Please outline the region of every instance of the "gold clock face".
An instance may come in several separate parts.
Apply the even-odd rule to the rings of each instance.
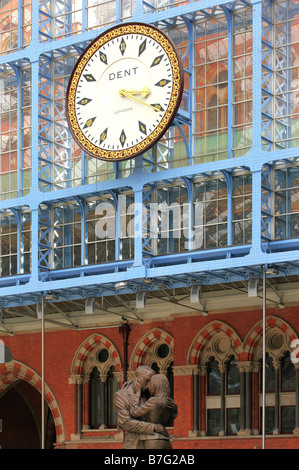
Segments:
[[[66,101],[66,113],[71,133],[81,148],[91,156],[108,161],[120,161],[135,157],[151,148],[164,134],[172,122],[180,105],[183,89],[183,67],[174,46],[168,37],[158,29],[150,25],[139,23],[129,23],[113,27],[96,38],[85,50],[76,63],[69,82]]]

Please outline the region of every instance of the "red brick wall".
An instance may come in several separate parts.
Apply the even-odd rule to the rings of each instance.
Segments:
[[[122,338],[117,327],[104,329],[84,330],[46,331],[45,340],[45,380],[55,397],[62,416],[66,441],[71,441],[71,434],[76,433],[76,386],[69,384],[72,361],[81,343],[94,333],[99,332],[107,337],[117,348],[123,363],[123,349]],[[248,333],[255,324],[262,319],[262,309],[249,311],[235,312],[226,312],[205,317],[199,316],[186,316],[176,317],[168,321],[131,325],[129,340],[128,361],[130,361],[135,346],[142,336],[156,326],[164,330],[174,337],[174,366],[186,365],[189,350],[196,335],[204,326],[217,319],[226,323],[234,329],[243,341]],[[188,438],[188,431],[192,430],[193,425],[192,410],[193,397],[192,376],[174,376],[175,399],[179,410],[179,415],[175,422],[174,433],[176,439],[173,445],[176,448],[234,448],[241,447],[252,448],[261,446],[261,438],[232,438],[210,439],[206,438],[190,440],[180,440],[180,438]],[[41,333],[32,333],[30,334],[17,334],[13,337],[7,336],[0,337],[10,349],[14,359],[27,365],[41,375]],[[273,309],[267,313],[284,319],[299,334],[298,307],[290,307],[283,310]],[[299,438],[270,437],[267,444],[275,448],[286,447],[299,447]],[[108,442],[89,445],[107,448],[122,447],[119,443]],[[253,416],[253,428],[257,426],[257,416]],[[73,442],[68,445],[78,447],[77,443]],[[81,441],[80,447],[84,446]]]

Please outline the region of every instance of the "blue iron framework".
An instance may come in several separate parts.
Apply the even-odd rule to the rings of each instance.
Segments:
[[[0,202],[1,217],[13,214],[17,227],[17,271],[0,277],[0,305],[4,308],[40,303],[41,292],[57,293],[59,301],[118,294],[115,283],[129,281],[123,293],[170,288],[189,287],[195,284],[208,285],[261,278],[263,266],[275,265],[278,276],[298,275],[299,271],[298,249],[299,239],[290,229],[290,199],[286,191],[298,174],[298,149],[292,130],[290,61],[289,19],[298,15],[298,4],[294,2],[277,3],[259,0],[228,2],[223,0],[171,1],[116,0],[108,4],[113,12],[112,20],[101,27],[93,27],[87,15],[92,15],[88,0],[74,2],[67,0],[31,0],[31,41],[25,46],[21,20],[18,28],[18,48],[0,57],[2,73],[9,71],[15,78],[18,104],[22,102],[23,74],[30,74],[31,92],[31,182],[27,190],[24,181],[22,145],[18,144],[16,193]],[[182,104],[168,136],[151,152],[126,163],[105,164],[105,177],[96,177],[98,170],[90,171],[102,164],[82,154],[74,156],[74,147],[65,121],[64,100],[67,81],[76,59],[90,41],[113,24],[125,21],[151,23],[166,31],[181,49],[186,79]],[[200,160],[200,152],[196,151],[195,124],[197,75],[195,66],[197,33],[205,22],[219,29],[218,18],[224,19],[228,46],[227,65],[227,145],[225,158]],[[187,248],[175,250],[171,248],[157,250],[150,237],[144,237],[143,229],[146,224],[141,206],[147,207],[168,187],[168,203],[179,187],[184,188],[185,201],[189,208]],[[235,119],[234,95],[236,54],[234,48],[237,23],[245,14],[252,34],[252,120],[245,150],[238,153],[235,145],[238,128]],[[220,181],[225,185],[226,220],[222,232],[226,242],[195,249],[191,236],[195,221],[193,208],[196,186]],[[88,245],[88,211],[91,203],[108,197],[116,212],[115,238],[109,241],[109,251],[113,247],[113,260],[96,258],[89,262],[86,252]],[[236,240],[234,207],[237,182],[241,177],[250,180],[250,197],[252,208],[248,237]],[[124,194],[136,202],[132,214],[133,234],[122,238],[119,226],[120,215],[119,197]],[[31,267],[26,270],[22,239],[22,222],[24,214],[29,214],[31,231]],[[18,108],[17,142],[22,142],[21,123],[23,108],[21,104]],[[175,135],[179,143],[181,159],[175,160]],[[78,14],[80,18],[79,31],[74,31]],[[21,19],[23,2],[18,1]]]

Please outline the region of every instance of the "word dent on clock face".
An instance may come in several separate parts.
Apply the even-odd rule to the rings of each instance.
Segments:
[[[108,155],[110,151],[115,154],[119,151],[132,149],[133,156],[141,152],[142,148],[149,148],[157,137],[156,129],[160,128],[166,130],[165,119],[169,122],[171,116],[169,110],[174,107],[172,101],[173,97],[174,77],[173,66],[171,58],[160,42],[154,38],[141,33],[119,35],[111,40],[107,41],[97,49],[86,63],[81,73],[76,87],[75,98],[75,110],[78,126],[85,139],[96,149]]]
[[[126,76],[136,75],[137,67],[134,67],[131,69],[120,70],[116,73],[110,73],[109,76],[109,80],[111,80],[123,78],[128,77]]]

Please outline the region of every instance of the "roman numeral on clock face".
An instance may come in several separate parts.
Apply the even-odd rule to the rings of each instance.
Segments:
[[[156,66],[156,65],[160,64],[161,61],[164,55],[164,54],[161,55],[155,58],[151,66],[152,67]]]
[[[155,86],[164,87],[166,84],[170,83],[170,80],[164,79],[162,79],[156,83]]]
[[[101,133],[100,138],[99,140],[100,144],[106,139],[108,131],[108,128],[107,128]]]
[[[160,104],[156,103],[157,104],[151,104],[151,106],[153,106],[157,112],[163,112],[164,110],[164,109]]]
[[[124,130],[122,130],[120,137],[120,139],[119,139],[122,146],[123,147],[125,143],[126,139],[126,136]]]
[[[92,101],[92,99],[86,98],[82,98],[78,103],[79,105],[83,105],[84,106],[90,102]]]
[[[147,133],[146,125],[139,121],[138,120],[139,128],[140,132],[141,132],[146,135]]]
[[[126,44],[123,38],[122,39],[120,44],[120,48],[119,46],[122,55],[124,55],[125,50],[126,48]]]
[[[87,128],[91,127],[94,122],[96,118],[97,117],[93,117],[93,118],[88,119],[85,124],[84,127],[84,129]]]
[[[100,58],[101,62],[102,62],[107,65],[108,65],[107,58],[106,54],[104,52],[100,52]]]
[[[92,82],[97,80],[93,77],[93,76],[92,74],[85,74],[84,77],[85,78],[87,82]]]
[[[146,38],[142,43],[139,48],[139,52],[138,56],[139,56],[145,51],[146,47]]]

